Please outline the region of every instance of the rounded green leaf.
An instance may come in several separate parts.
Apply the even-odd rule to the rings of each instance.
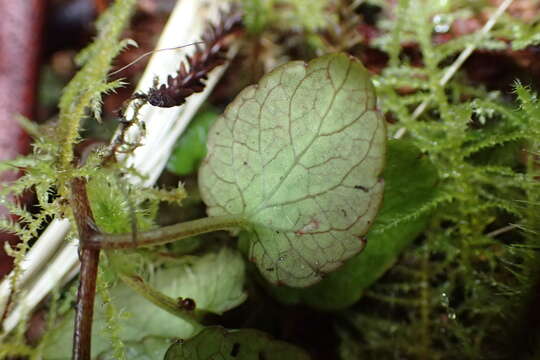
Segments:
[[[298,287],[308,286],[320,280],[327,273],[337,268],[346,260],[362,250],[365,244],[364,237],[377,212],[382,198],[383,182],[379,175],[384,167],[385,149],[385,123],[376,108],[375,94],[366,71],[360,62],[343,54],[331,54],[316,59],[307,64],[300,62],[291,62],[276,69],[261,79],[259,83],[243,90],[215,123],[209,133],[208,154],[200,169],[199,176],[200,189],[210,216],[227,215],[242,216],[249,225],[241,236],[247,237],[250,244],[250,259],[256,262],[261,272],[269,281]]]
[[[221,327],[216,326],[206,328],[195,337],[185,341],[180,341],[170,347],[165,356],[164,360],[211,360],[215,359],[228,360],[257,360],[261,359],[270,360],[310,360],[309,355],[303,350],[291,344],[271,338],[270,336],[258,330],[251,329],[227,330]]]
[[[316,308],[326,310],[339,310],[352,305],[362,297],[367,288],[377,281],[395,262],[398,257],[427,226],[431,212],[435,207],[441,197],[437,169],[427,156],[411,143],[403,140],[391,140],[388,145],[388,161],[384,171],[385,185],[384,203],[375,220],[374,224],[367,235],[368,242],[365,250],[347,261],[345,265],[312,287],[300,289],[281,286],[266,286],[270,293],[280,301],[287,304],[295,304],[302,302]]]

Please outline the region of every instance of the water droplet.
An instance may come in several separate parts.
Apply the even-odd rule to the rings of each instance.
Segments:
[[[438,14],[433,17],[433,23],[435,24],[434,31],[438,33],[445,33],[449,31],[451,26],[452,20],[448,15],[442,14]]]
[[[447,293],[443,292],[442,294],[441,292],[441,302],[443,306],[448,307],[449,305],[449,298]]]

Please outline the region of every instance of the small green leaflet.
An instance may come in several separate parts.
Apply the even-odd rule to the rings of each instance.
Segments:
[[[365,245],[364,238],[380,206],[383,192],[383,181],[380,176],[384,165],[386,137],[384,120],[376,108],[375,94],[367,72],[359,61],[342,54],[331,54],[313,60],[307,64],[296,61],[281,66],[262,78],[258,84],[244,89],[230,105],[209,131],[208,154],[199,171],[200,190],[210,216],[231,215],[243,217],[248,224],[240,236],[250,242],[249,255],[266,279],[273,283],[297,287],[305,287],[320,281],[324,275],[338,268],[346,260],[361,251]]]

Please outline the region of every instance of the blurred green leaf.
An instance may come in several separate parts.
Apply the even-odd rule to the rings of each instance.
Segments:
[[[220,114],[215,109],[207,108],[199,112],[192,121],[186,130],[177,142],[175,147],[167,164],[167,169],[172,172],[178,175],[188,175],[196,171],[201,161],[206,155],[206,146],[208,130]]]
[[[274,15],[274,0],[242,0],[242,6],[244,13],[244,21],[249,33],[254,34],[259,34],[264,31],[271,19]]]
[[[219,327],[208,327],[192,339],[178,342],[170,347],[165,356],[164,360],[211,360],[215,359],[226,360],[294,360],[310,360],[309,355],[303,350],[293,345],[272,338],[268,335],[260,331],[251,329],[229,330]]]
[[[247,293],[243,290],[245,278],[245,263],[241,256],[238,252],[228,248],[222,248],[219,252],[206,254],[193,263],[178,270],[174,270],[174,276],[171,272],[169,279],[171,279],[169,286],[170,296],[174,295],[191,298],[195,300],[197,309],[208,311],[213,313],[220,314],[237,306],[243,302],[247,297]]]
[[[166,352],[168,347],[171,343],[171,338],[150,336],[145,338],[140,341],[125,342],[125,354],[127,359],[132,360],[149,360],[162,359]],[[97,360],[117,360],[112,351],[110,350],[102,353],[97,357]]]
[[[166,311],[159,308],[135,293],[123,283],[120,283],[111,290],[112,303],[121,311],[120,331],[119,336],[124,341],[133,341],[137,342],[147,336],[159,336],[171,339],[176,336],[189,337],[194,334],[195,328],[185,321],[172,315]],[[54,333],[49,338],[43,354],[44,360],[58,360],[71,359],[74,317],[74,311],[62,321],[61,325],[54,329]],[[111,344],[111,340],[106,332],[107,320],[106,307],[98,296],[94,308],[94,320],[92,332],[92,354],[98,354],[109,349]],[[161,291],[169,293],[176,281],[170,281],[172,268],[167,271],[155,273],[156,280],[154,286]]]
[[[180,266],[169,268],[158,272],[153,275],[149,284],[166,295],[172,297],[186,297],[194,300],[197,308],[219,314],[236,306],[243,302],[247,296],[243,289],[245,272],[244,267],[244,262],[239,253],[227,248],[222,248],[219,252],[206,254]],[[188,338],[194,335],[196,329],[189,323],[156,306],[134,292],[123,283],[119,284],[110,290],[112,301],[115,307],[121,311],[121,316],[119,336],[124,341],[131,341],[138,342],[148,336],[153,336],[169,338],[177,337]],[[51,360],[69,359],[71,355],[71,348],[73,333],[73,311],[51,335],[44,352],[44,359]],[[98,296],[94,310],[94,321],[92,341],[92,353],[97,354],[109,349],[110,341],[106,333],[107,320],[106,307]]]
[[[52,107],[57,105],[62,93],[62,90],[65,84],[62,78],[52,70],[51,66],[43,66],[41,71],[38,92],[38,100],[40,105],[47,107]]]

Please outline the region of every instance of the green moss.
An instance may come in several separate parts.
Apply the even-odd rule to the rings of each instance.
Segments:
[[[389,65],[376,80],[383,111],[399,120],[389,127],[390,134],[402,134],[422,150],[435,166],[441,178],[440,185],[447,199],[436,208],[421,241],[404,252],[401,260],[367,292],[361,304],[371,304],[364,308],[360,306],[343,314],[348,323],[362,333],[364,343],[354,347],[350,328],[342,328],[343,353],[365,358],[411,357],[416,358],[496,358],[510,356],[511,348],[501,346],[501,339],[512,335],[507,324],[526,303],[510,305],[516,293],[531,293],[523,283],[533,284],[537,276],[533,275],[540,263],[533,249],[538,243],[522,229],[531,229],[531,213],[538,211],[539,184],[535,179],[539,171],[537,166],[523,164],[523,153],[537,154],[540,125],[536,94],[520,85],[516,85],[517,105],[480,87],[472,88],[465,76],[459,74],[446,85],[441,85],[440,80],[447,70],[451,59],[478,40],[473,36],[460,38],[444,44],[433,43],[434,15],[457,17],[463,10],[458,1],[441,9],[439,3],[401,0],[395,8],[383,3],[385,11],[394,12],[396,21],[382,20],[381,26],[388,32],[375,44],[390,55]],[[424,67],[410,65],[401,48],[404,41],[417,43]],[[490,48],[500,46],[488,33],[479,43],[479,47]],[[495,27],[498,36],[505,31],[508,39],[514,38],[503,24]],[[428,105],[424,112],[415,114],[415,110],[424,100]],[[533,156],[528,156],[529,162],[537,163]],[[520,244],[520,251],[516,251],[514,244]]]

